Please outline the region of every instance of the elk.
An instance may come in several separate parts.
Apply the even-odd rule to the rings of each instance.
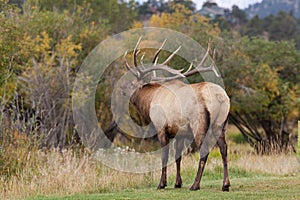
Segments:
[[[154,125],[158,139],[162,148],[162,154],[161,158],[162,164],[162,171],[158,189],[164,189],[167,185],[167,165],[169,154],[169,149],[168,145],[170,140],[175,138],[175,147],[176,167],[177,171],[176,176],[175,188],[182,188],[182,181],[180,173],[180,167],[182,152],[184,145],[184,138],[192,136],[200,153],[200,158],[198,170],[195,180],[190,190],[200,190],[200,183],[209,152],[209,150],[201,147],[205,138],[210,130],[220,150],[223,162],[224,176],[222,191],[229,191],[230,183],[228,175],[227,158],[227,145],[225,139],[230,103],[229,99],[224,89],[218,85],[208,82],[204,82],[193,84],[186,84],[177,78],[191,76],[197,73],[202,72],[213,71],[218,77],[219,75],[212,63],[209,67],[202,67],[209,56],[210,48],[210,42],[204,56],[198,65],[192,69],[192,64],[187,71],[172,69],[167,65],[180,49],[180,47],[176,50],[161,64],[157,64],[158,56],[162,49],[166,41],[166,39],[154,55],[151,66],[146,68],[143,63],[143,55],[140,61],[142,67],[138,66],[137,56],[140,51],[138,48],[141,40],[140,37],[133,51],[133,59],[134,67],[131,67],[126,58],[127,52],[124,55],[124,63],[126,67],[137,79],[129,84],[121,86],[123,90],[132,90],[130,98],[130,102],[136,109],[145,123],[152,123]],[[157,77],[154,72],[158,70],[166,71],[172,74],[170,77]]]

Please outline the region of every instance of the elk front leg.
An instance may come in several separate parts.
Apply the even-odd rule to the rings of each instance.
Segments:
[[[169,144],[169,139],[166,135],[166,134],[165,130],[162,130],[158,136],[159,141],[162,148],[162,158],[161,156],[162,164],[162,170],[160,182],[157,188],[158,189],[164,189],[167,185],[167,167],[169,152],[169,147],[168,142]]]
[[[223,184],[222,189],[222,191],[229,191],[230,183],[228,174],[227,155],[227,145],[225,139],[225,135],[222,135],[218,140],[217,144],[218,144],[222,158],[223,162],[224,176]]]
[[[177,138],[176,141],[175,146],[176,144],[176,152],[175,156],[176,162],[176,167],[177,171],[176,176],[175,188],[181,188],[182,186],[182,181],[180,173],[180,165],[182,156],[182,152],[184,144],[184,140],[179,138]]]

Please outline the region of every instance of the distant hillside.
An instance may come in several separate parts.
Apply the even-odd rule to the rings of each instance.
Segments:
[[[260,3],[257,3],[248,7],[245,11],[250,19],[256,15],[257,15],[261,18],[263,18],[271,14],[276,14],[280,11],[284,11],[290,13],[288,12],[292,11],[295,17],[298,18],[300,17],[300,0],[264,0]]]

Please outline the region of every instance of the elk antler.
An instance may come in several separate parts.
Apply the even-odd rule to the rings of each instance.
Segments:
[[[166,66],[166,65],[176,54],[180,49],[182,47],[180,46],[161,64],[157,65],[158,54],[159,54],[164,45],[166,41],[166,39],[156,53],[153,60],[153,65],[147,68],[144,67],[143,63],[143,59],[144,55],[142,56],[140,61],[144,69],[141,69],[137,64],[137,54],[141,51],[137,49],[141,40],[141,37],[140,37],[133,51],[133,59],[134,67],[135,67],[137,71],[134,70],[129,64],[126,58],[127,54],[127,50],[124,55],[125,65],[128,70],[139,80],[140,80],[144,77],[150,72],[152,72],[156,70],[161,70],[166,71],[172,74],[177,75],[181,77],[185,77],[180,73],[184,70],[176,70]]]
[[[187,71],[176,76],[168,77],[154,77],[153,76],[152,81],[168,81],[182,77],[188,77],[193,75],[197,73],[204,72],[213,71],[217,77],[221,77],[220,76],[215,68],[214,62],[212,61],[211,65],[208,67],[203,67],[203,65],[209,56],[209,53],[211,49],[211,44],[212,43],[208,42],[208,46],[207,50],[199,64],[198,63],[197,67],[192,70],[191,71],[193,64],[192,62]],[[170,61],[168,59],[163,63],[164,65],[166,61]],[[173,57],[174,52],[170,57],[172,56]],[[170,67],[166,66],[164,66],[168,68]],[[180,72],[183,70],[179,70]],[[177,52],[178,48],[176,51]],[[215,54],[215,51],[214,52]]]
[[[144,55],[141,58],[140,62],[142,65],[143,69],[137,66],[137,54],[141,51],[137,49],[141,40],[141,37],[140,37],[134,49],[133,54],[133,60],[134,66],[136,69],[136,71],[129,65],[126,59],[127,52],[125,52],[124,58],[126,67],[138,80],[142,80],[147,74],[151,72],[155,72],[157,70],[161,70],[166,71],[176,76],[166,77],[159,77],[153,76],[150,81],[168,81],[184,77],[186,77],[202,72],[213,71],[217,77],[221,77],[220,76],[215,68],[214,63],[213,61],[209,67],[202,67],[209,56],[211,45],[209,41],[207,50],[199,64],[192,70],[191,71],[193,64],[192,62],[190,66],[186,72],[182,73],[183,69],[179,70],[176,70],[169,67],[167,65],[171,60],[177,53],[181,48],[181,46],[178,47],[163,63],[159,64],[157,64],[158,56],[167,40],[168,39],[164,40],[163,44],[160,47],[155,54],[153,59],[152,62],[153,65],[147,68],[144,67],[143,61]]]

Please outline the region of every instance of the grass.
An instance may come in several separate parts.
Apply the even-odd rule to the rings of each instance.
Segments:
[[[154,188],[125,190],[121,191],[98,194],[80,194],[71,196],[57,197],[48,197],[50,198],[38,197],[34,199],[57,199],[55,200],[64,199],[94,199],[109,200],[113,199],[117,200],[130,199],[168,199],[235,199],[299,199],[300,193],[300,182],[299,177],[266,177],[244,178],[233,178],[231,190],[228,194],[220,191],[220,180],[207,180],[202,183],[202,187],[200,191],[189,191],[187,185],[181,189],[174,189],[172,188],[158,191]]]
[[[25,147],[18,146],[2,152],[2,156],[7,153],[6,159],[12,154],[10,166],[14,166],[16,170],[8,176],[0,176],[0,199],[108,199],[160,199],[164,198],[171,199],[278,199],[282,198],[289,199],[299,199],[300,193],[300,186],[299,161],[293,154],[289,155],[281,155],[259,156],[253,153],[251,148],[247,143],[237,142],[234,138],[238,137],[235,133],[228,136],[229,156],[229,173],[232,185],[230,193],[225,193],[221,192],[223,173],[222,161],[218,149],[212,151],[209,157],[201,184],[201,190],[194,192],[187,190],[194,180],[198,164],[199,158],[199,154],[188,155],[184,156],[182,162],[182,176],[184,185],[182,189],[172,189],[175,181],[175,164],[168,166],[168,183],[169,187],[165,190],[160,191],[156,190],[156,185],[158,184],[160,176],[160,171],[146,173],[144,174],[135,174],[120,172],[109,168],[96,161],[88,152],[74,152],[74,150],[67,150],[61,153],[56,151],[49,151],[45,152],[35,149],[28,149]]]

